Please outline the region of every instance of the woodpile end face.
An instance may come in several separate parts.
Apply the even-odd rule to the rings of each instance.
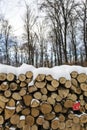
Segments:
[[[11,73],[0,73],[0,124],[1,130],[9,130],[11,127],[16,129],[27,130],[56,130],[87,130],[87,75],[84,73],[78,73],[77,71],[73,71],[70,73],[71,79],[71,80],[68,79],[64,77],[61,77],[58,79],[53,78],[52,75],[39,74],[34,80],[32,71],[28,71],[24,74],[19,74],[17,77],[15,74]],[[33,85],[29,84],[33,81]]]

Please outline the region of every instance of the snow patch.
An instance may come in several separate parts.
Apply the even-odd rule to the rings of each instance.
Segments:
[[[24,74],[28,71],[32,71],[33,75],[33,80],[36,78],[38,74],[52,75],[53,78],[58,80],[60,77],[64,77],[68,80],[69,80],[71,79],[70,74],[72,71],[77,71],[79,73],[83,73],[87,74],[87,67],[84,67],[72,65],[73,66],[66,65],[56,66],[52,68],[48,68],[44,67],[36,68],[34,66],[30,65],[23,63],[25,64],[23,64],[19,67],[15,67],[7,65],[1,64],[0,65],[0,73],[13,73],[18,76],[20,74]],[[32,81],[30,84],[29,82],[29,86],[34,84],[33,83]]]

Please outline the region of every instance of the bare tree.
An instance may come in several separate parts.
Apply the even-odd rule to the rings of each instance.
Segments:
[[[11,27],[12,28],[10,24],[9,26],[9,22],[7,20],[3,20],[3,25],[2,26],[3,30],[3,34],[5,38],[5,44],[6,58],[6,64],[7,64],[11,63],[9,61],[9,39],[11,31]]]
[[[55,44],[56,48],[55,52],[56,52],[55,56],[57,56],[57,60],[59,64],[62,64],[63,57],[65,57],[65,62],[68,62],[67,50],[68,44],[68,26],[70,23],[69,19],[72,14],[76,12],[76,8],[78,7],[78,3],[75,3],[75,0],[57,0],[49,1],[51,0],[46,0],[41,4],[41,8],[39,9],[45,9],[46,12],[48,17],[49,17],[50,21],[51,23],[52,21],[52,28],[51,26],[54,36]]]
[[[37,17],[34,16],[28,4],[26,3],[25,2],[26,8],[26,10],[24,20],[24,26],[25,32],[24,33],[24,37],[26,40],[27,44],[28,58],[28,63],[31,64],[32,64],[32,57],[33,59],[32,55],[34,55],[32,53],[34,48],[33,47],[33,42],[32,44],[33,40],[32,42],[33,32],[33,27],[36,21]]]

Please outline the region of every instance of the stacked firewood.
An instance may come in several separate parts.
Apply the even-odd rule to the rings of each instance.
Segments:
[[[71,80],[67,80],[65,77],[61,77],[57,80],[52,77],[51,75],[39,74],[34,81],[34,85],[30,86],[29,84],[33,79],[33,73],[29,71],[24,74],[19,74],[19,76],[17,76],[12,73],[4,74],[6,73],[0,73],[0,130],[8,130],[11,128],[19,129],[24,130],[87,130],[87,114],[86,116],[87,110],[87,75],[84,73],[79,74],[75,71],[71,72]],[[79,107],[74,105],[79,104]]]

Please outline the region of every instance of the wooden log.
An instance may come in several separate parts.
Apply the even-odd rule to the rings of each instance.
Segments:
[[[87,110],[87,102],[85,105],[85,109]]]
[[[61,84],[65,84],[66,82],[66,78],[64,77],[60,77],[59,80],[60,85]]]
[[[54,112],[50,113],[44,115],[44,119],[50,121],[54,119],[56,115],[55,114]]]
[[[38,126],[37,125],[33,125],[31,128],[31,130],[38,130]]]
[[[26,106],[30,106],[31,104],[32,96],[30,95],[24,95],[23,98],[24,103]]]
[[[20,84],[20,80],[18,79],[17,78],[15,82],[19,85]]]
[[[62,114],[59,115],[59,120],[60,122],[64,122],[65,120],[65,116]]]
[[[47,95],[42,95],[41,100],[42,101],[47,101]]]
[[[40,74],[36,77],[36,81],[41,82],[45,80],[45,74]]]
[[[10,99],[8,103],[6,105],[10,107],[15,107],[16,103],[15,103],[14,99]]]
[[[24,81],[28,84],[33,80],[31,79],[27,79]]]
[[[76,79],[72,78],[71,79],[72,86],[73,85],[76,87],[78,87],[78,81]]]
[[[34,121],[35,121],[34,117],[30,115],[29,115],[25,117],[25,123],[29,125],[29,126],[33,126],[34,125]]]
[[[25,125],[24,127],[23,125],[23,130],[31,130],[31,129],[29,125]]]
[[[39,100],[34,99],[31,101],[31,105],[30,106],[34,108],[38,107],[40,104]]]
[[[77,78],[78,74],[78,72],[76,71],[72,71],[70,74],[72,78]]]
[[[18,113],[22,111],[23,107],[21,104],[18,104],[16,107],[16,113]]]
[[[26,80],[26,76],[23,74],[19,74],[18,77],[18,79],[22,82]]]
[[[78,75],[77,78],[77,79],[79,83],[83,83],[86,82],[87,78],[86,74],[84,73],[82,73]]]
[[[27,71],[25,74],[26,78],[31,79],[33,78],[33,73],[31,71]]]
[[[69,128],[67,127],[72,127],[73,123],[72,120],[68,119],[67,121],[66,119],[66,127]]]
[[[21,113],[23,114],[21,115],[25,115],[25,116],[30,114],[30,112],[31,112],[29,108],[24,108]]]
[[[11,83],[10,84],[10,90],[13,91],[17,90],[17,86],[18,88],[17,83],[13,82]]]
[[[58,90],[57,89],[56,87],[55,89],[52,85],[48,84],[47,85],[47,90],[51,92]]]
[[[7,80],[10,81],[10,82],[15,80],[16,76],[12,73],[8,73],[7,76]]]
[[[4,96],[7,98],[11,97],[11,91],[10,90],[6,90],[5,92],[4,90]]]
[[[22,100],[22,98],[19,93],[15,92],[12,94],[12,97],[13,99],[18,101],[21,100]]]
[[[0,96],[0,101],[4,102],[5,103],[9,101],[9,99],[1,95]]]
[[[86,98],[87,96],[87,91],[83,91],[83,94]]]
[[[80,87],[77,87],[75,91],[75,93],[80,95],[81,93],[82,92]]]
[[[35,82],[35,86],[38,88],[40,88],[40,89],[45,87],[46,86],[46,82]]]
[[[51,85],[55,88],[56,88],[60,85],[59,84],[58,80],[54,79],[51,81]]]
[[[67,99],[74,101],[77,101],[77,97],[78,98],[76,94],[70,94],[69,92]]]
[[[4,109],[5,107],[5,102],[2,102],[0,99],[0,108]]]
[[[0,89],[2,91],[6,91],[9,87],[7,82],[3,82],[2,84],[1,82]]]
[[[82,83],[81,82],[80,87],[82,91],[86,91],[87,93],[87,84],[86,83]]]
[[[85,106],[85,100],[83,99],[80,100],[80,105],[83,106]]]
[[[47,75],[46,78],[47,81],[49,82],[53,80],[53,79],[52,75]]]
[[[71,81],[70,80],[66,80],[65,85],[66,88],[71,88]]]
[[[85,113],[85,106],[80,106],[80,110],[78,110],[82,113]]]
[[[0,73],[0,81],[5,81],[7,78],[7,74],[5,73]]]
[[[62,97],[59,95],[57,95],[56,100],[57,102],[61,102],[62,101]]]
[[[4,118],[1,114],[0,117],[0,125],[4,124]]]
[[[26,81],[21,81],[20,84],[21,89],[22,88],[27,86],[27,85]]]
[[[83,114],[85,115],[81,115],[80,118],[80,123],[83,124],[87,123],[87,115]]]
[[[69,93],[69,89],[58,89],[58,92],[60,96],[62,99],[67,97]]]
[[[58,129],[59,127],[59,120],[57,119],[53,119],[55,120],[52,120],[51,124],[51,128],[54,130]]]
[[[42,95],[41,92],[35,92],[33,95],[35,99],[40,100]]]
[[[46,95],[48,92],[46,88],[44,87],[45,88],[41,88],[40,90],[43,95]]]
[[[15,125],[19,124],[20,118],[18,114],[15,114],[11,116],[10,120],[11,124]]]
[[[75,124],[79,124],[80,120],[78,116],[74,116],[73,119],[73,123]]]
[[[80,95],[79,98],[81,101],[83,99],[83,95]]]
[[[65,122],[59,122],[59,129],[61,130],[65,129]]]
[[[71,114],[68,114],[68,118],[71,119],[73,119],[75,115],[73,113],[69,113]]]
[[[57,93],[52,93],[51,96],[53,99],[56,99],[58,95]]]
[[[52,110],[52,106],[48,103],[42,103],[40,107],[40,109],[43,114],[47,114],[51,112]]]
[[[25,95],[26,95],[27,91],[26,89],[22,88],[19,92],[19,94],[21,97]]]
[[[25,120],[22,119],[22,121],[21,119],[17,125],[17,129],[18,128],[22,129],[23,127],[24,125],[25,127]]]
[[[64,107],[67,108],[72,108],[72,107],[74,103],[72,100],[66,100],[64,104]]]
[[[5,120],[10,119],[13,115],[15,112],[15,110],[5,108],[5,110],[4,114]]]
[[[32,108],[31,110],[31,114],[34,118],[35,117],[39,116],[40,112],[38,108]]]
[[[55,104],[55,99],[51,98],[53,97],[48,97],[47,100],[48,103],[54,106]]]
[[[37,91],[37,87],[35,86],[29,86],[28,89],[29,93],[32,93]]]
[[[44,117],[43,116],[39,116],[38,118],[37,116],[36,123],[38,125],[43,125],[44,119]]]
[[[62,112],[62,105],[59,103],[57,103],[54,107],[54,111],[57,113]]]
[[[0,108],[0,114],[2,114],[3,110],[3,108]]]
[[[73,124],[72,126],[72,130],[82,130],[80,125],[78,124]]]
[[[43,124],[43,128],[46,129],[50,130],[48,129],[50,129],[50,125],[49,121],[45,120],[44,120]]]

